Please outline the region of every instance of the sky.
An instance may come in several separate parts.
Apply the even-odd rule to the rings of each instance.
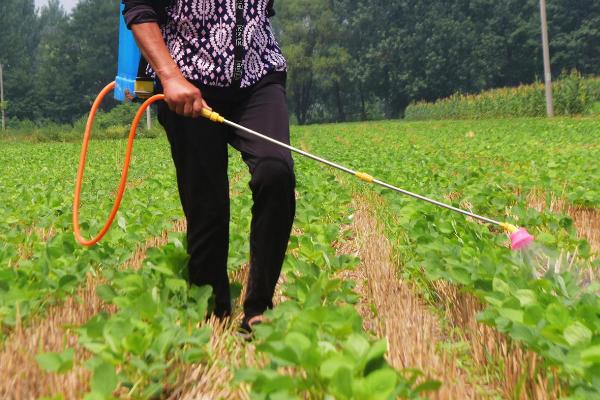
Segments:
[[[67,12],[70,12],[74,6],[75,6],[78,1],[79,0],[60,0],[60,1]],[[47,0],[35,0],[35,3],[36,7],[40,7],[46,4],[47,4]]]

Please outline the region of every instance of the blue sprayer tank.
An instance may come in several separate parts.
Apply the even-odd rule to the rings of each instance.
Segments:
[[[153,84],[152,80],[144,77],[138,77],[138,70],[140,65],[141,53],[137,45],[132,32],[127,27],[122,12],[125,6],[121,3],[120,10],[119,50],[118,57],[118,69],[114,94],[115,99],[122,102],[129,101],[139,98],[147,98],[153,93]]]

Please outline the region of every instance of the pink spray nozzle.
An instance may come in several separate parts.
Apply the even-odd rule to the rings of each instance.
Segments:
[[[534,240],[533,236],[529,234],[525,228],[520,228],[514,232],[510,235],[511,245],[511,250],[519,250],[525,248],[531,244]]]

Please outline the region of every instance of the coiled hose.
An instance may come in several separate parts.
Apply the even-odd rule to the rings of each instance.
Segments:
[[[143,103],[138,110],[134,118],[130,129],[121,176],[117,192],[112,209],[103,227],[97,235],[90,239],[84,238],[81,233],[79,218],[81,189],[82,185],[89,143],[91,136],[95,116],[106,95],[114,90],[115,82],[112,82],[104,87],[95,100],[92,106],[86,125],[80,157],[76,180],[73,205],[73,214],[72,218],[75,238],[78,243],[84,246],[90,247],[98,243],[106,234],[110,228],[115,218],[120,206],[125,191],[133,148],[134,141],[138,125],[146,110],[151,104],[164,99],[164,95],[161,94],[152,96]]]

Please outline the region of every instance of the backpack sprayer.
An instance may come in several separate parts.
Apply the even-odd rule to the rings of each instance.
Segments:
[[[92,246],[98,243],[110,229],[121,203],[124,194],[137,127],[146,110],[151,104],[165,99],[164,95],[160,94],[154,95],[154,84],[153,80],[145,76],[145,62],[141,62],[141,53],[135,42],[132,32],[128,30],[124,21],[121,16],[119,42],[118,75],[115,81],[107,85],[99,94],[93,104],[87,122],[82,147],[75,189],[73,207],[73,222],[75,239],[83,246]],[[104,98],[114,89],[114,98],[122,102],[129,101],[143,101],[134,118],[129,134],[121,177],[114,203],[108,218],[100,232],[92,239],[85,239],[81,234],[79,222],[79,211],[81,190],[89,140],[91,135],[95,115]],[[354,176],[365,182],[375,184],[402,194],[475,219],[493,225],[501,227],[510,237],[511,249],[516,250],[522,249],[533,243],[534,237],[525,230],[509,223],[497,221],[397,187],[375,178],[364,172],[359,172],[278,141],[269,137],[228,120],[215,112],[204,109],[201,116],[217,123],[221,123],[255,136],[296,153]]]

